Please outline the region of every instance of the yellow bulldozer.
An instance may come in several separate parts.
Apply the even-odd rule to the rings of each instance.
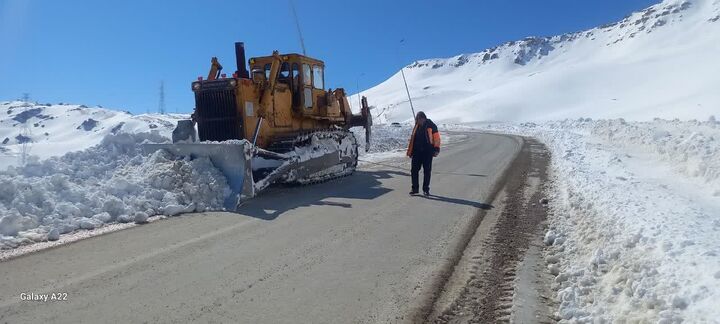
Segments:
[[[270,56],[250,58],[248,70],[245,60],[245,48],[241,41],[235,44],[237,70],[229,76],[223,72],[223,68],[217,58],[213,57],[207,78],[200,77],[190,85],[195,95],[195,108],[190,120],[181,120],[173,132],[172,144],[144,144],[144,151],[151,152],[162,149],[182,158],[208,157],[225,175],[229,185],[241,202],[274,183],[308,184],[348,175],[355,171],[358,160],[358,143],[350,128],[361,126],[365,128],[366,150],[370,144],[372,119],[366,97],[361,98],[360,114],[353,114],[344,89],[325,90],[324,65],[322,61],[298,54],[280,54],[276,51]],[[225,203],[231,205],[237,201],[233,200]]]

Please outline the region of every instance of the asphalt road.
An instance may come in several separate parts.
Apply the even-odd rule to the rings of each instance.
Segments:
[[[0,322],[65,322],[69,323],[132,322],[335,323],[410,322],[431,297],[462,237],[480,209],[488,209],[497,182],[520,148],[521,140],[509,136],[469,133],[465,139],[445,149],[435,161],[431,197],[409,197],[409,164],[407,160],[386,165],[367,165],[352,176],[313,186],[273,189],[243,206],[239,213],[208,213],[176,217],[31,254],[0,263]],[[63,301],[22,301],[22,293],[32,294],[56,293]]]

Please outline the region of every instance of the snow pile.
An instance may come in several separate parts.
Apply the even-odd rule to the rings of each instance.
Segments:
[[[52,156],[59,156],[71,151],[78,151],[86,149],[99,144],[107,134],[150,132],[156,132],[161,135],[169,137],[178,120],[187,119],[187,115],[175,114],[162,115],[154,114],[133,115],[127,112],[106,109],[98,107],[88,107],[83,105],[27,103],[19,101],[0,102],[0,171],[11,165],[20,165],[23,142],[30,144],[25,147],[29,154],[40,159],[45,159]]]
[[[717,196],[717,154],[719,147],[720,126],[712,120],[705,122],[687,122],[656,120],[648,123],[633,123],[620,120],[595,121],[582,119],[539,123],[483,125],[481,128],[534,136],[542,140],[552,152],[550,228],[546,235],[548,271],[555,275],[555,286],[560,307],[558,314],[566,322],[705,322],[720,319],[720,308],[716,307],[720,292],[720,203]]]
[[[147,133],[130,134],[120,133],[107,135],[100,144],[83,151],[72,152],[62,156],[31,163],[24,167],[11,167],[0,174],[0,248],[12,248],[22,244],[49,239],[56,239],[58,234],[64,234],[80,229],[93,229],[109,223],[119,222],[146,221],[149,216],[158,215],[171,216],[187,212],[214,210],[222,210],[224,198],[231,193],[224,177],[207,158],[177,160],[165,151],[158,151],[149,156],[140,155],[139,144],[146,141],[163,142],[168,139],[157,134]]]
[[[711,116],[706,122],[697,121],[683,122],[678,120],[668,121],[658,119],[653,122],[633,123],[628,123],[623,120],[614,120],[600,121],[592,124],[589,129],[591,134],[627,150],[651,154],[655,158],[672,165],[674,170],[687,177],[696,178],[711,188],[712,195],[720,197],[720,124]]]
[[[507,43],[477,53],[460,55],[449,58],[417,61],[406,67],[404,71],[416,111],[421,110],[437,122],[514,121],[554,120],[583,117],[600,118],[625,118],[629,120],[646,120],[653,117],[691,119],[704,119],[717,111],[720,98],[720,66],[717,62],[720,52],[720,2],[713,0],[668,0],[633,14],[620,22],[580,32],[550,37],[532,37]],[[411,111],[400,71],[386,81],[361,93],[375,108],[373,114],[378,123],[412,120]],[[349,101],[357,111],[357,97],[352,96]]]
[[[356,137],[360,147],[359,149],[361,157],[368,157],[364,155],[372,155],[379,153],[394,152],[401,151],[404,153],[408,143],[413,126],[411,125],[392,126],[386,125],[374,125],[372,128],[370,148],[367,154],[365,152],[366,141],[364,128],[353,128],[352,130]]]

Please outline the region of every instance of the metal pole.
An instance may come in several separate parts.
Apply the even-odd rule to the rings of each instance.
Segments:
[[[414,108],[409,90],[404,72],[404,67],[405,66],[401,67],[401,72],[406,91],[411,108],[412,112],[412,118],[415,119],[415,113]],[[404,43],[404,38],[399,41],[401,47]],[[400,56],[400,54],[398,51],[397,55]]]
[[[259,132],[263,118],[264,117],[259,117],[257,121],[256,127],[254,133],[252,143],[254,148],[256,146],[256,142],[259,134]]]
[[[362,107],[362,103],[361,94],[359,88],[359,76],[356,83],[357,91],[357,93],[359,105],[359,111],[361,111],[363,106]]]
[[[409,101],[411,107],[413,119],[415,118],[415,113],[414,108],[409,90],[405,76],[404,72],[404,68],[405,67],[401,68],[401,72],[405,87]]]
[[[303,54],[305,56],[307,55],[302,32],[300,26],[299,20],[297,14],[293,0],[289,0],[289,2],[293,15],[296,25]]]

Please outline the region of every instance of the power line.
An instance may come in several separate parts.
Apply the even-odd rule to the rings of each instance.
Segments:
[[[303,53],[304,56],[307,56],[304,40],[299,21],[296,10],[294,4],[293,0],[289,0],[290,7],[293,14],[297,29],[301,46]]]

